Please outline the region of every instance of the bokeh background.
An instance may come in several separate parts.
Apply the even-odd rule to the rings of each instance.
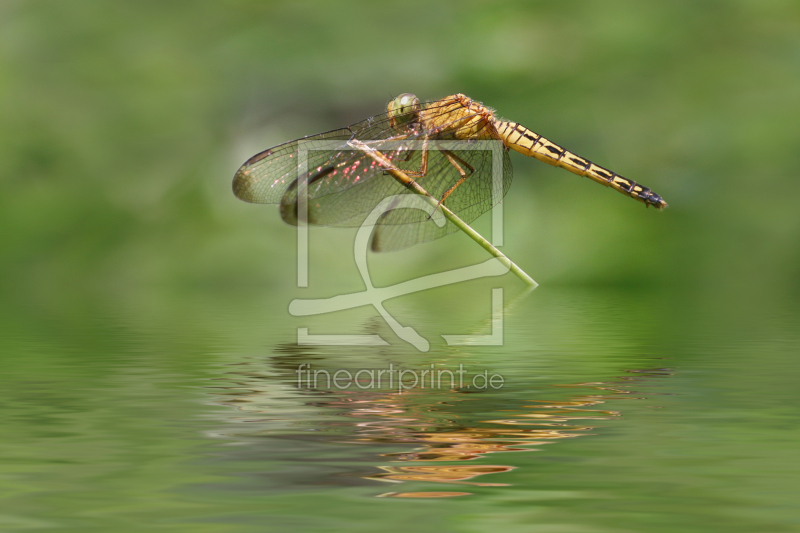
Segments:
[[[115,374],[97,362],[110,354],[139,355],[162,375],[192,372],[197,352],[211,357],[231,339],[256,349],[291,340],[294,324],[285,309],[295,289],[295,230],[281,222],[276,207],[242,204],[231,193],[232,174],[247,157],[283,141],[352,124],[382,111],[392,96],[409,91],[428,101],[460,91],[575,152],[655,190],[671,205],[660,213],[589,181],[513,153],[514,181],[505,202],[505,252],[544,287],[605,292],[641,302],[633,317],[652,325],[674,317],[665,328],[677,335],[699,315],[766,337],[778,310],[797,303],[800,289],[800,3],[790,0],[514,2],[327,2],[317,1],[73,2],[4,0],[0,7],[0,285],[4,365],[17,384],[6,392],[29,391],[43,418],[25,417],[16,430],[34,439],[53,405],[70,405],[77,411],[110,398],[65,395],[74,380],[97,385]],[[483,260],[485,254],[464,236],[456,235],[400,252],[370,256],[375,284],[384,285]],[[351,253],[354,230],[313,229],[310,295],[321,296],[362,289]],[[259,330],[231,329],[241,314],[269,308],[288,330],[275,338]],[[131,377],[132,418],[145,418],[161,407],[147,404]],[[466,302],[452,312],[473,313],[470,290],[455,288],[443,295]],[[220,341],[208,350],[198,338]],[[176,418],[188,407],[170,406]],[[51,384],[36,393],[37,379]],[[24,455],[23,438],[12,451]],[[782,352],[770,361],[782,368]],[[475,226],[488,232],[488,219]],[[519,290],[518,280],[502,282]],[[125,426],[131,436],[142,428]]]
[[[798,294],[800,221],[794,199],[799,196],[800,8],[791,1],[672,2],[665,4],[628,2],[372,3],[257,2],[135,3],[72,2],[3,2],[1,64],[2,280],[4,292],[24,306],[56,307],[66,290],[83,299],[131,299],[153,287],[213,287],[226,292],[266,290],[293,269],[294,231],[281,223],[274,208],[241,204],[230,194],[231,175],[248,156],[279,142],[347,125],[382,111],[390,96],[409,91],[429,100],[460,91],[580,154],[653,188],[671,204],[662,214],[564,172],[514,154],[515,180],[506,203],[507,253],[541,283],[643,284],[740,293],[756,297],[766,290]],[[378,272],[399,263],[406,272],[475,247],[459,235],[401,254],[375,257]],[[320,243],[335,242],[325,253],[337,275],[350,276],[339,261],[354,235],[344,230],[322,230]]]

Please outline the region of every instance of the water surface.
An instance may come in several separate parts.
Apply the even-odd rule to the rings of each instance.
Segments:
[[[489,334],[489,285],[471,285],[477,295],[460,300],[445,290],[404,297],[387,306],[402,323],[415,325],[433,344],[426,354],[399,340],[374,312],[366,308],[302,322],[271,302],[259,300],[194,302],[195,314],[170,322],[143,312],[89,309],[78,321],[45,323],[10,340],[17,356],[7,360],[3,394],[3,522],[5,530],[346,531],[402,530],[411,524],[419,531],[480,531],[500,527],[510,531],[792,531],[795,527],[798,480],[795,367],[786,365],[798,350],[797,308],[776,305],[770,316],[738,322],[721,311],[712,314],[685,295],[671,295],[656,306],[629,289],[541,288],[523,296],[513,281],[503,288],[506,308],[503,346],[446,346],[436,332]],[[407,371],[407,391],[363,380],[346,388],[302,380],[301,366],[319,372],[395,369]],[[379,333],[392,343],[385,347],[297,346],[296,327],[304,325],[320,332]],[[431,383],[411,388],[411,371],[459,369],[465,369],[463,386]],[[503,378],[502,387],[489,387],[470,380],[483,371]]]

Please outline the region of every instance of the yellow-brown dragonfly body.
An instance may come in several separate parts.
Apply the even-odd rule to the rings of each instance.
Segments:
[[[660,196],[649,189],[589,161],[567,150],[517,123],[496,118],[492,110],[462,94],[456,94],[440,100],[443,106],[434,106],[429,110],[422,110],[419,115],[424,129],[438,132],[452,130],[456,139],[494,138],[503,142],[505,146],[525,155],[567,170],[580,176],[584,176],[643,202],[647,206],[652,205],[660,209],[668,206]]]
[[[359,226],[376,205],[388,196],[412,193],[407,186],[387,174],[386,170],[399,170],[468,223],[486,211],[508,191],[512,176],[509,149],[587,177],[660,210],[668,204],[651,190],[570,152],[519,124],[497,118],[492,110],[462,94],[423,104],[414,95],[404,94],[390,101],[386,112],[349,127],[288,142],[255,155],[241,166],[234,177],[233,190],[237,197],[248,202],[281,204],[281,217],[290,224],[297,224],[298,197],[302,192],[308,196],[308,223],[326,226]],[[450,223],[438,226],[424,213],[410,209],[396,209],[383,214],[377,225],[372,244],[374,250],[394,250],[441,237],[457,229]],[[491,140],[503,142],[501,184],[493,179],[492,153],[479,145]],[[446,148],[444,141],[459,141],[456,148]]]

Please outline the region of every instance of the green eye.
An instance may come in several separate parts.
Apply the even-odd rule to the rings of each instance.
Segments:
[[[387,107],[388,115],[391,122],[395,123],[404,124],[410,122],[415,121],[421,108],[420,100],[414,95],[409,93],[405,93],[400,95],[391,101]]]

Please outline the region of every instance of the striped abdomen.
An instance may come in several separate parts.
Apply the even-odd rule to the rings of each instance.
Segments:
[[[587,160],[555,144],[538,134],[514,122],[496,121],[495,126],[497,133],[506,146],[518,152],[555,166],[559,166],[580,176],[585,176],[599,183],[609,186],[622,193],[643,202],[647,206],[652,205],[659,209],[667,207],[667,203],[658,195],[654,193],[649,189]]]

